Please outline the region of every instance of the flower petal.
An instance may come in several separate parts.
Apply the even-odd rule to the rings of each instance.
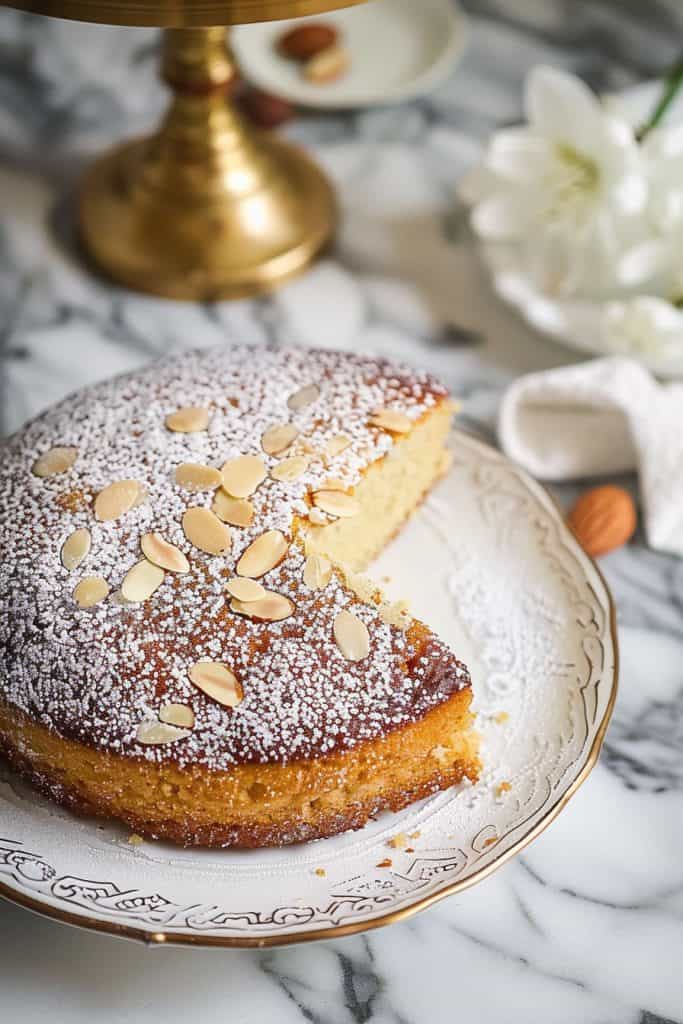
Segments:
[[[474,230],[480,237],[492,240],[503,241],[523,238],[529,226],[530,220],[528,207],[520,190],[512,190],[504,192],[499,192],[479,203],[472,211],[471,223]]]
[[[585,149],[594,139],[604,115],[598,99],[581,79],[564,71],[545,66],[540,66],[533,69],[527,77],[525,92],[525,112],[533,130],[547,139],[571,145],[580,150]]]
[[[632,247],[623,254],[617,265],[616,272],[617,278],[623,286],[632,287],[654,278],[659,274],[666,270],[671,252],[671,247],[662,239],[650,239]]]
[[[531,177],[539,178],[546,173],[551,159],[550,148],[546,140],[534,135],[524,128],[502,130],[494,135],[490,143],[485,165],[495,174],[504,179],[519,183],[528,183]]]

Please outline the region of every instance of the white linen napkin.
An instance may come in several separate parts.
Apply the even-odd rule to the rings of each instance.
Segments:
[[[558,481],[634,470],[638,472],[646,535],[651,548],[683,555],[683,384],[660,384],[639,364],[626,358],[614,357],[527,375],[515,381],[503,397],[499,421],[499,440],[507,455],[541,480]]]

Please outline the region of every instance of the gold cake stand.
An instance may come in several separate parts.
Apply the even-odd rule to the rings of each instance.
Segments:
[[[171,298],[198,300],[241,297],[270,289],[304,269],[326,244],[335,228],[336,212],[332,187],[316,164],[296,146],[245,125],[228,97],[235,75],[225,25],[300,16],[352,5],[360,0],[128,0],[9,0],[6,6],[57,17],[110,24],[165,27],[161,75],[174,94],[160,129],[152,136],[124,143],[100,157],[86,173],[79,196],[79,231],[87,253],[104,274],[129,287]]]

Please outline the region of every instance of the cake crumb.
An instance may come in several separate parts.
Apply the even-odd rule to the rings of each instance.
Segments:
[[[376,868],[384,868],[392,866],[392,859],[387,857],[381,861],[376,864]]]
[[[502,781],[496,788],[496,794],[499,798],[503,793],[509,792],[512,787],[510,782],[506,781]]]
[[[509,713],[505,711],[500,711],[493,716],[494,721],[498,724],[502,724],[508,721],[510,717]]]
[[[127,841],[129,845],[136,846],[140,845],[144,843],[144,838],[138,834],[133,833],[129,837]]]
[[[413,847],[406,847],[405,852],[410,853],[411,853],[415,852]]]
[[[407,838],[406,834],[401,832],[397,834],[393,837],[387,841],[387,846],[391,847],[395,849],[402,849],[406,847],[407,843]]]
[[[408,835],[408,839],[414,840],[420,838],[421,834],[420,830],[416,830]]]
[[[326,871],[323,867],[319,867],[315,869],[315,872],[316,876],[321,877],[326,877]]]
[[[492,836],[494,837],[490,837],[485,840],[483,846],[487,847],[497,842],[498,838],[497,836]]]

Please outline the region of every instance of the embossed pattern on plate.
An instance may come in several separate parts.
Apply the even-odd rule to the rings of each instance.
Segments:
[[[612,601],[599,571],[573,540],[549,494],[503,456],[466,435],[454,433],[454,468],[372,570],[376,578],[391,576],[387,591],[411,598],[413,613],[425,619],[470,664],[485,767],[480,783],[451,789],[396,814],[386,814],[360,832],[295,847],[260,851],[185,851],[163,844],[130,845],[124,828],[75,818],[36,795],[7,771],[0,770],[0,895],[64,921],[148,941],[234,946],[281,944],[342,935],[392,922],[480,880],[539,833],[564,805],[595,763],[616,693],[616,636]],[[400,832],[409,837],[405,849],[389,848],[388,841]],[[376,866],[390,857],[391,867]]]

